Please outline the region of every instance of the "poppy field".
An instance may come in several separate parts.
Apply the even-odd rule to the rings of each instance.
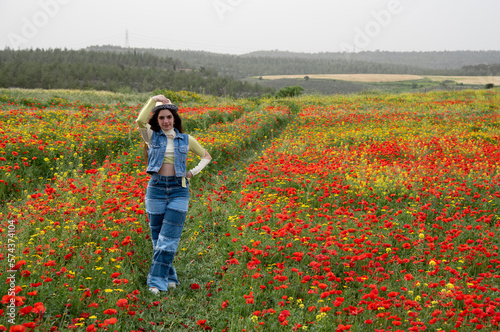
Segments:
[[[190,181],[191,205],[174,263],[181,283],[176,289],[153,296],[145,284],[153,252],[143,200],[148,180],[140,137],[133,123],[142,105],[121,100],[119,95],[83,102],[53,99],[38,103],[8,96],[5,89],[0,97],[0,269],[0,331],[447,331],[500,331],[500,94],[497,90],[449,91],[410,94],[375,94],[295,97],[290,99],[228,100],[179,104],[186,131],[197,139],[214,157],[208,167]],[[199,161],[193,157],[190,166]]]

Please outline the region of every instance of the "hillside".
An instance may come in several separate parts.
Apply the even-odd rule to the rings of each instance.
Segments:
[[[262,51],[239,55],[222,54],[199,51],[161,49],[134,49],[135,51],[153,54],[157,56],[175,59],[196,67],[207,67],[214,68],[219,74],[231,76],[240,79],[252,76],[298,74],[302,75],[319,74],[346,74],[359,73],[437,75],[500,75],[499,66],[493,67],[491,66],[500,63],[500,51],[460,51],[438,52],[371,52],[349,53],[298,53],[278,51]],[[96,51],[131,52],[132,49],[112,46],[95,46],[88,49]]]
[[[13,87],[21,88],[104,90],[119,92],[141,92],[152,91],[156,89],[184,90],[218,96],[244,97],[255,96],[274,91],[264,88],[258,84],[239,81],[232,77],[219,75],[215,70],[202,67],[194,67],[169,57],[160,57],[150,53],[133,50],[128,52],[101,52],[89,50],[64,50],[58,49],[40,50],[20,50],[16,51],[7,49],[0,52],[0,87],[7,88]]]
[[[315,53],[300,53],[276,51],[259,51],[246,54],[245,57],[287,58],[308,60],[313,59],[336,60],[345,60],[407,66],[424,69],[440,70],[457,69],[467,66],[472,66],[482,64],[488,65],[500,63],[500,51],[453,51],[419,52],[396,52],[382,51],[370,52],[366,51],[357,53],[335,53],[331,52]]]

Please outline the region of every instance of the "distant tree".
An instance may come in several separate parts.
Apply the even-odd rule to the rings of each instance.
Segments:
[[[488,83],[485,85],[485,89],[490,89],[494,87],[494,84],[492,83]]]
[[[304,77],[305,81],[307,81],[311,78],[308,76],[306,76]]]
[[[300,95],[304,90],[301,86],[297,85],[295,86],[289,86],[281,89],[276,93],[276,97],[278,98],[293,97]]]

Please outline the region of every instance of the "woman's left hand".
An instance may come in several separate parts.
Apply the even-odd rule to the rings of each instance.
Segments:
[[[190,179],[194,176],[193,175],[191,171],[188,171],[187,175],[186,173],[186,178],[189,179]]]
[[[171,101],[163,95],[157,95],[152,97],[155,101],[160,102],[162,102],[164,104],[171,104]]]

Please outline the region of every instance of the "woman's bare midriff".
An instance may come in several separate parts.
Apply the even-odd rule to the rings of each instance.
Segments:
[[[158,173],[159,174],[165,176],[175,176],[175,168],[173,164],[170,164],[164,163],[160,169]]]

